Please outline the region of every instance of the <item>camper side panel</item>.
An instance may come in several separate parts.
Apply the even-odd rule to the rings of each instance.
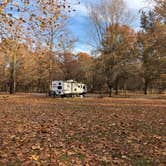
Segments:
[[[72,88],[71,83],[65,82],[64,83],[64,94],[71,94],[72,93],[72,89],[70,88]]]
[[[52,84],[52,90],[55,94],[56,95],[63,95],[64,93],[64,82],[62,81],[53,81]]]

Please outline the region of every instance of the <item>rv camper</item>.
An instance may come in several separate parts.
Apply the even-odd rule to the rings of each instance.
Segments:
[[[77,81],[70,80],[66,80],[68,81],[52,81],[52,87],[51,85],[50,95],[53,96],[57,96],[66,97],[64,96],[68,97],[66,96],[70,97],[79,96],[83,97],[83,95],[87,93],[87,88],[86,84],[75,82]]]

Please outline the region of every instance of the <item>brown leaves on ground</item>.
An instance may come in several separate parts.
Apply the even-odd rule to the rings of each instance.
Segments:
[[[71,165],[85,166],[108,165],[166,165],[166,154],[165,152],[166,142],[164,142],[166,138],[166,130],[165,126],[166,122],[166,100],[134,99],[113,99],[109,98],[101,99],[90,98],[84,99],[56,99],[26,95],[24,96],[14,95],[16,96],[0,96],[0,165],[21,165],[25,166],[34,165],[58,165],[62,166]]]

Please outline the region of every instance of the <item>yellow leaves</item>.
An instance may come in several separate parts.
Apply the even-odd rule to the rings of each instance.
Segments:
[[[4,10],[1,6],[0,9],[0,15],[4,15]]]
[[[45,28],[47,24],[43,21],[40,23],[40,27],[42,28]]]
[[[67,155],[70,156],[75,155],[75,152],[71,151],[67,151]]]
[[[112,157],[111,156],[109,157],[103,156],[102,159],[103,161],[108,162],[112,161]]]
[[[81,63],[81,61],[86,63],[87,62],[93,61],[92,60],[92,59],[90,55],[86,53],[82,52],[79,52],[77,55],[78,61],[80,61]]]
[[[165,156],[166,158],[166,151],[164,151],[162,152],[163,156]],[[165,148],[165,150],[166,150],[166,149]]]
[[[34,145],[30,148],[32,148],[32,150],[42,150],[44,149],[39,146],[41,145]]]
[[[30,158],[32,160],[38,161],[39,160],[39,156],[37,155],[31,155]]]
[[[54,16],[54,17],[56,20],[59,16],[59,12],[60,11],[56,10]]]
[[[30,1],[28,0],[24,0],[24,4],[27,5],[31,4],[30,3]]]
[[[4,14],[4,10],[6,6],[10,1],[11,0],[5,0],[1,2],[0,9],[0,14]]]

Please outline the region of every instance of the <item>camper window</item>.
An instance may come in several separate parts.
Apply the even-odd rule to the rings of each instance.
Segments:
[[[62,86],[58,86],[58,89],[62,89]]]

